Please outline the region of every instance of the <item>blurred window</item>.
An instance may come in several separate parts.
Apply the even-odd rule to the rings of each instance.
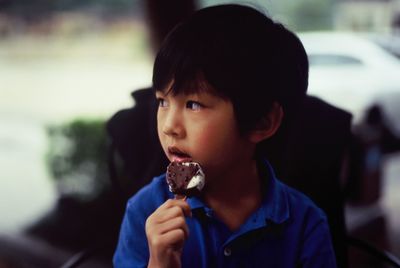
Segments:
[[[350,56],[333,54],[311,54],[313,55],[309,55],[309,59],[310,65],[315,66],[334,66],[353,65],[351,66],[358,65],[363,65],[362,61],[356,58]]]

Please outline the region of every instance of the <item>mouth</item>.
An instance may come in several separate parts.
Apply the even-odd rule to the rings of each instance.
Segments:
[[[176,147],[171,146],[169,147],[168,148],[168,154],[171,161],[172,162],[188,162],[192,161],[192,157],[188,154],[186,152],[182,151]]]

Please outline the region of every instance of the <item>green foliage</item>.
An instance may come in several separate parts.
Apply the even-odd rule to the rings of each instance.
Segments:
[[[328,0],[320,1],[322,0],[303,0],[295,3],[293,13],[293,25],[295,29],[304,31],[317,30],[326,30],[332,28],[333,24],[333,5],[332,1]]]
[[[53,5],[54,9],[59,10],[73,10],[85,8],[96,8],[106,10],[110,12],[122,11],[132,9],[131,11],[135,11],[133,9],[137,8],[141,5],[140,0],[112,0],[114,1],[106,0],[88,0],[84,1],[78,0],[59,0]]]
[[[47,158],[48,167],[59,188],[61,194],[71,194],[79,196],[83,198],[92,198],[96,196],[108,186],[107,155],[106,133],[104,126],[105,122],[102,120],[76,120],[69,123],[58,125],[48,127],[49,147]]]
[[[34,1],[28,0],[14,0],[2,5],[0,4],[0,12],[6,12],[18,16],[34,18],[38,19],[44,13],[48,13],[60,11],[76,11],[87,10],[92,11],[101,15],[106,15],[117,16],[127,14],[140,14],[143,5],[141,0],[87,0],[83,1],[81,0],[38,0]]]
[[[277,20],[281,22],[290,29],[297,31],[320,30],[332,29],[333,25],[334,4],[338,1],[330,0],[284,0],[274,1],[252,0],[242,1],[244,0],[202,0],[202,6],[206,6],[229,3],[247,4],[256,8],[260,9]]]

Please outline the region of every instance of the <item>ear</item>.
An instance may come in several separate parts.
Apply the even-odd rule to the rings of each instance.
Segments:
[[[249,132],[249,140],[254,143],[257,143],[268,138],[269,138],[275,134],[279,128],[281,124],[283,116],[284,115],[282,107],[278,102],[274,102],[272,105],[271,111],[258,123],[254,129]]]

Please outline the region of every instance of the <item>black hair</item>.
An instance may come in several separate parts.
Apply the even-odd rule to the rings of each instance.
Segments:
[[[273,102],[277,101],[283,108],[286,116],[295,104],[299,102],[306,93],[308,81],[308,62],[304,48],[297,36],[287,29],[281,24],[274,21],[262,13],[250,7],[230,4],[204,8],[194,13],[191,17],[174,28],[164,41],[156,57],[153,72],[153,89],[158,90],[167,90],[175,94],[196,92],[200,90],[208,90],[217,95],[232,101],[239,129],[243,133],[254,128],[261,119],[270,111]]]

